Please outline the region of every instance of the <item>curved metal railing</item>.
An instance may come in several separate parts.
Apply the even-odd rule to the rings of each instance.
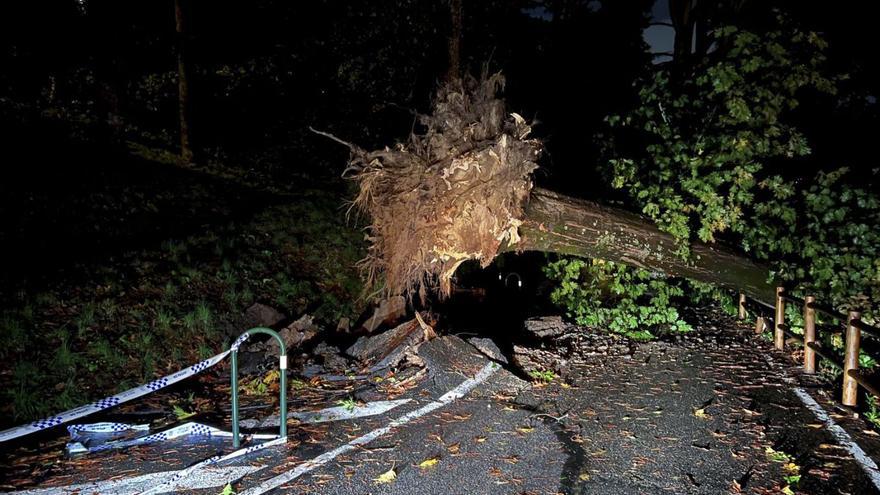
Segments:
[[[287,387],[287,357],[285,345],[279,334],[273,330],[263,327],[258,327],[247,330],[240,336],[239,340],[255,334],[268,334],[277,341],[280,348],[279,361],[280,383],[280,428],[279,437],[283,438],[287,436],[287,399],[286,395]],[[232,420],[233,446],[237,449],[240,445],[239,420],[238,368],[238,347],[233,347],[231,354],[231,374]]]

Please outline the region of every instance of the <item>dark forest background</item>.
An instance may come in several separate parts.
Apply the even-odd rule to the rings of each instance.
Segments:
[[[349,151],[308,131],[309,125],[371,149],[404,139],[414,127],[414,113],[430,111],[432,93],[450,72],[449,44],[457,3],[439,0],[285,1],[180,0],[178,17],[174,1],[46,0],[6,4],[0,25],[0,239],[5,251],[2,262],[3,356],[27,356],[7,363],[0,375],[10,403],[7,418],[31,418],[134,383],[214,350],[240,327],[243,309],[258,301],[269,303],[292,317],[309,311],[327,326],[363,310],[360,281],[352,266],[363,251],[362,234],[345,220],[343,207],[352,187],[340,178]],[[880,6],[874,2],[735,1],[702,3],[703,9],[688,13],[679,1],[465,0],[461,6],[461,72],[504,71],[508,108],[536,121],[535,132],[547,145],[536,182],[557,191],[632,206],[630,197],[609,185],[602,173],[604,119],[636,106],[639,78],[662,67],[687,66],[715,48],[701,43],[713,28],[730,24],[759,33],[775,29],[779,10],[804,29],[819,32],[828,43],[829,71],[847,76],[836,95],[806,94],[791,117],[810,142],[812,154],[768,167],[796,181],[832,165],[867,171],[877,167],[875,143],[880,130],[877,20]],[[180,146],[179,53],[189,77],[187,107],[192,159]],[[96,369],[115,369],[130,361],[137,363],[131,376],[90,379]],[[51,376],[37,378],[36,368],[56,364]]]

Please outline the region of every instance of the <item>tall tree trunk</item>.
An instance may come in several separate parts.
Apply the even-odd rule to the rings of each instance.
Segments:
[[[609,260],[674,276],[680,276],[740,291],[763,300],[771,300],[775,293],[767,281],[769,269],[721,246],[696,243],[691,246],[692,260],[687,262],[675,254],[676,244],[672,236],[659,230],[653,223],[637,214],[588,201],[569,197],[544,189],[537,188],[532,191],[523,222],[519,229],[521,242],[511,247],[517,250],[550,252]]]
[[[122,121],[120,115],[120,88],[124,85],[119,76],[126,72],[119,69],[125,58],[119,56],[119,47],[112,43],[107,43],[106,39],[113,39],[117,34],[119,19],[118,3],[110,0],[90,1],[88,15],[92,39],[95,43],[92,48],[95,78],[95,106],[100,131],[107,139],[114,140],[122,133]]]
[[[178,72],[179,108],[180,150],[182,160],[190,163],[193,158],[190,130],[190,115],[189,82],[186,60],[186,32],[185,15],[182,4],[183,0],[174,0],[176,28]]]
[[[451,81],[459,78],[461,73],[461,54],[462,32],[462,6],[463,0],[449,0],[450,6],[451,26],[451,30],[448,42],[449,65],[446,79]]]
[[[696,18],[695,12],[696,6],[698,0],[669,0],[669,7],[670,17],[675,30],[674,47],[674,57],[673,59],[676,64],[685,64],[691,58]]]

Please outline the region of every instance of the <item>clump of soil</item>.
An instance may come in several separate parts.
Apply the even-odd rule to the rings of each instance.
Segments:
[[[382,150],[366,151],[352,145],[351,161],[344,175],[357,181],[360,187],[353,204],[370,218],[368,256],[360,263],[368,281],[383,286],[387,295],[418,293],[423,299],[428,291],[438,290],[442,297],[450,293],[450,279],[461,262],[476,258],[484,267],[492,261],[502,243],[515,244],[519,240],[517,232],[532,186],[531,175],[542,147],[538,140],[529,138],[531,127],[521,115],[507,112],[503,100],[497,96],[504,84],[504,77],[498,73],[480,78],[466,78],[446,83],[437,92],[431,114],[419,117],[422,131],[412,133],[407,141]]]

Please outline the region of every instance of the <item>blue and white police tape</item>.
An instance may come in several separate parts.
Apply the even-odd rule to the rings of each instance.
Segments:
[[[168,480],[145,491],[140,492],[136,495],[153,495],[173,491],[176,486],[182,482],[188,477],[200,469],[218,464],[225,461],[253,453],[270,447],[285,444],[288,437],[280,437],[273,440],[243,448],[222,456],[217,455],[199,462],[191,466],[180,471]]]
[[[100,422],[98,423],[68,425],[67,430],[72,438],[79,437],[89,437],[97,435],[113,436],[117,436],[139,431],[149,431],[150,427],[146,424],[139,425],[113,422]]]
[[[85,405],[27,424],[0,431],[0,443],[51,428],[110,408],[167,387],[180,381],[200,373],[217,364],[233,351],[238,349],[247,339],[249,335],[245,333],[234,342],[230,349],[172,374],[112,396],[106,397],[90,404]]]
[[[130,425],[122,423],[98,423],[91,425],[73,425],[67,428],[73,441],[66,445],[67,453],[72,455],[85,453],[89,453],[149,444],[187,436],[217,438],[232,438],[232,433],[199,423],[188,422],[163,431],[137,438],[113,441],[106,441],[108,434],[120,432],[142,431],[142,427],[147,425]],[[267,434],[246,435],[251,439],[262,440],[272,440],[277,439],[279,435]],[[86,430],[90,433],[82,433]]]

